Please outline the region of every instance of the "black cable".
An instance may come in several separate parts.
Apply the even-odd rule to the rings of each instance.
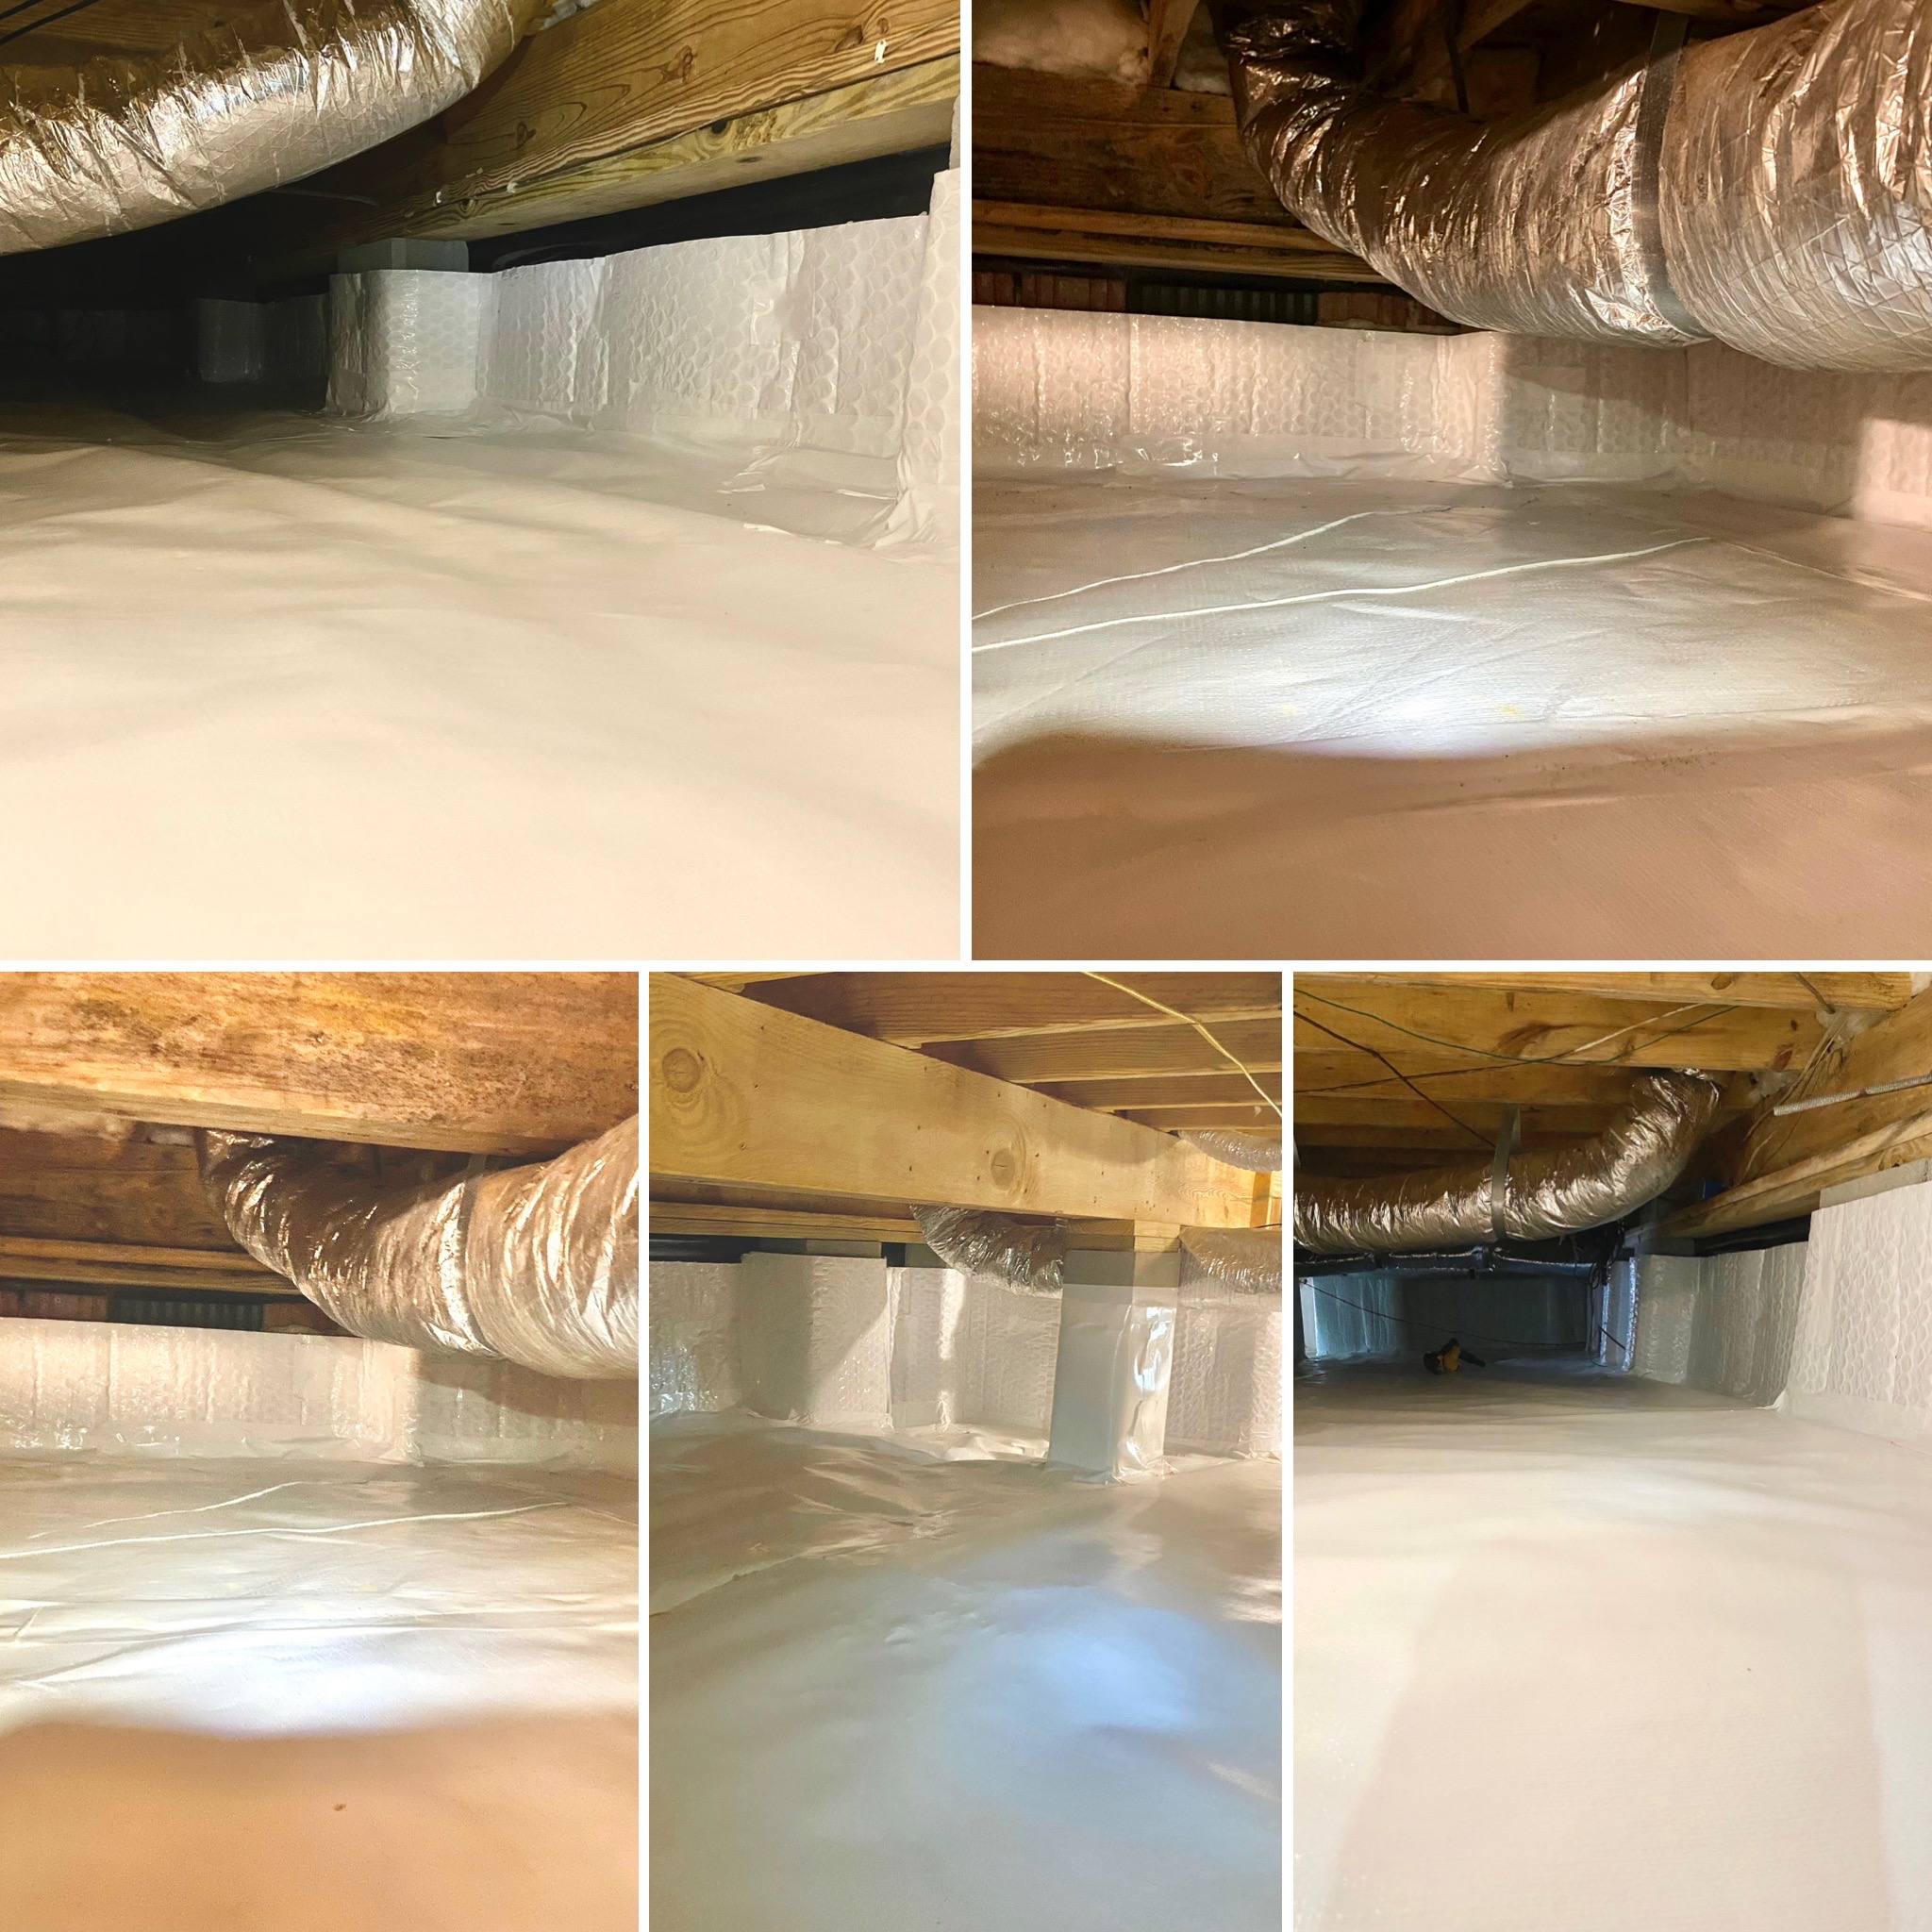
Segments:
[[[0,38],[0,46],[4,46],[97,4],[97,0],[73,0],[71,5]],[[39,0],[24,0],[24,5],[15,7],[9,13],[0,14],[0,20],[10,18],[30,5],[39,4]]]
[[[1420,1089],[1390,1060],[1376,1050],[1350,1040],[1303,1012],[1297,1016],[1307,1024],[1344,1045],[1372,1055],[1393,1075],[1427,1105],[1433,1107],[1455,1125],[1474,1138],[1488,1151],[1493,1149],[1491,1141],[1459,1119]]]

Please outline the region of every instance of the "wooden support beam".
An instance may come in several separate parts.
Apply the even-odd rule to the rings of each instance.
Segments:
[[[1295,1051],[1332,1052],[1343,1041],[1374,1047],[1407,1068],[1403,1056],[1424,1046],[1453,1061],[1459,1047],[1472,1062],[1488,1054],[1541,1061],[1561,1058],[1631,1066],[1730,1070],[1790,1070],[1801,1066],[1824,1035],[1815,1013],[1688,1002],[1690,1010],[1675,1014],[1651,1001],[1622,1001],[1580,993],[1518,992],[1447,983],[1414,986],[1377,985],[1351,975],[1296,976]]]
[[[637,979],[629,974],[454,973],[14,973],[0,974],[0,1098],[59,1104],[146,1121],[458,1152],[549,1153],[601,1133],[637,1110]]]
[[[1238,1072],[1205,1072],[1139,1079],[1109,1079],[1046,1084],[1035,1090],[1072,1105],[1106,1111],[1165,1107],[1235,1104],[1265,1108],[1254,1086]],[[1281,1097],[1279,1074],[1263,1074],[1256,1075],[1264,1091],[1278,1103]]]
[[[1215,1029],[1223,1020],[1279,1020],[1285,984],[1280,973],[1152,973],[1128,970],[1106,975],[1135,991],[1124,991],[1086,974],[1058,972],[834,973],[760,983],[745,990],[758,1003],[895,1044],[923,1047],[936,1042],[990,1040],[1076,1030],[1090,1032],[1174,1027],[1173,1015],[1136,996],[1136,992]],[[1214,1063],[1213,1050],[1193,1034],[1200,1063]]]
[[[92,1286],[140,1287],[301,1299],[291,1283],[238,1250],[234,1254],[118,1243],[56,1241],[0,1235],[0,1279],[58,1281]]]
[[[1824,1190],[1932,1156],[1932,1111],[1925,1110],[1922,1090],[1915,1111],[1907,1117],[1738,1186],[1669,1215],[1658,1228],[1666,1237],[1691,1238],[1757,1225],[1814,1211]]]
[[[1388,286],[1371,267],[1305,229],[1164,215],[1147,215],[974,200],[973,247],[975,255],[1274,278],[1344,282]]]
[[[1160,1134],[739,996],[659,974],[650,986],[652,1175],[716,1184],[903,1199],[908,1204],[973,1206],[1018,1212],[1227,1227],[1252,1224],[1257,1210],[1255,1180]]]
[[[1913,974],[1906,972],[1885,973],[1807,972],[1627,973],[1545,970],[1529,972],[1407,972],[1350,974],[1348,983],[1582,993],[1591,996],[1680,1006],[1699,1002],[1816,1013],[1820,1009],[1890,1011],[1904,1007],[1913,996]]]
[[[1777,1104],[1833,1093],[1856,1092],[1865,1088],[1932,1073],[1932,991],[1927,991],[1865,1031],[1824,1050],[1802,1078],[1768,1104],[1746,1138],[1738,1171],[1740,1180],[1750,1180],[1824,1156],[1834,1149],[1919,1114],[1932,1097],[1932,1088],[1918,1088],[1777,1117],[1769,1109]]]
[[[1149,0],[1149,66],[1147,87],[1162,91],[1172,86],[1181,49],[1201,0]]]
[[[1225,1065],[1192,1028],[1169,1024],[1142,1029],[1077,1031],[932,1044],[924,1049],[929,1057],[1019,1084],[1103,1078],[1120,1081],[1196,1073]],[[1249,1021],[1216,1019],[1208,1024],[1217,1040],[1246,1067],[1259,1074],[1282,1071],[1283,1029],[1279,1014]]]
[[[691,1203],[653,1199],[649,1208],[650,1234],[735,1237],[748,1239],[818,1239],[917,1243],[924,1240],[917,1223],[909,1216],[847,1214],[776,1208],[743,1203],[723,1204]]]
[[[959,15],[955,0],[903,0],[856,8],[847,0],[605,0],[526,42],[472,94],[435,121],[303,182],[301,200],[282,200],[285,253],[332,253],[358,241],[409,234],[490,234],[644,203],[700,186],[670,187],[676,169],[717,164],[702,187],[751,176],[733,158],[787,140],[808,140],[886,114],[936,108],[934,63],[958,58]],[[909,95],[844,93],[920,66],[929,70]],[[912,147],[936,139],[937,115],[927,112],[892,137]],[[754,117],[816,98],[821,108],[764,125]],[[650,151],[708,130],[713,137],[676,153]]]

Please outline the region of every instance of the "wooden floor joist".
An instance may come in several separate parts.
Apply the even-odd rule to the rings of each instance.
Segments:
[[[557,1151],[606,1131],[637,1111],[638,981],[631,974],[458,973],[0,974],[0,1098],[156,1122],[446,1151],[534,1155]]]
[[[96,1287],[105,1286],[301,1299],[291,1283],[238,1250],[232,1253],[161,1248],[142,1245],[39,1240],[0,1234],[0,1279],[47,1281]]]
[[[653,976],[650,1003],[651,1166],[654,1196],[697,1183],[737,1191],[754,1206],[759,1190],[991,1208],[1024,1214],[1208,1226],[1245,1226],[1269,1218],[1269,1177],[1230,1168],[1152,1128],[1072,1106],[918,1052],[675,975]],[[932,983],[971,982],[976,974],[908,975]]]

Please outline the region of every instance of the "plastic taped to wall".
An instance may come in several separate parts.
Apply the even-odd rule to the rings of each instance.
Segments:
[[[1283,1286],[1283,1229],[1277,1226],[1243,1229],[1185,1227],[1180,1235],[1184,1253],[1211,1282],[1237,1294],[1281,1294]]]
[[[1788,1406],[1798,1416],[1924,1445],[1932,1434],[1932,1184],[1916,1183],[1817,1209],[1811,1217],[1804,1289],[1791,1353]]]
[[[1214,1283],[1196,1289],[1184,1281],[1177,1307],[1166,1423],[1165,1453],[1273,1457],[1281,1454],[1285,1334],[1281,1292],[1225,1296]]]
[[[1456,1249],[1476,1242],[1541,1240],[1613,1223],[1657,1197],[1677,1177],[1716,1117],[1722,1094],[1716,1081],[1698,1074],[1645,1074],[1633,1083],[1628,1100],[1600,1136],[1558,1150],[1520,1152],[1506,1160],[1485,1158],[1425,1171],[1353,1180],[1299,1174],[1294,1188],[1293,1226],[1296,1244],[1324,1254],[1385,1253],[1408,1249]]]
[[[353,1338],[11,1318],[0,1325],[0,1452],[150,1458],[215,1457],[347,1458],[365,1461],[532,1463],[623,1471],[638,1466],[638,1393],[634,1383],[553,1380],[500,1359],[424,1353]]]
[[[543,8],[540,0],[287,0],[244,10],[164,54],[89,60],[69,88],[49,94],[0,92],[0,254],[58,245],[149,225],[314,174],[423,123],[469,93],[506,57]]]
[[[1068,1237],[1058,1223],[1042,1224],[986,1210],[954,1208],[917,1208],[913,1211],[924,1241],[950,1266],[969,1274],[989,1274],[1014,1287],[1043,1293],[1059,1292]]]
[[[651,1264],[648,1335],[650,1414],[708,1412],[735,1407],[741,1399],[737,1325],[738,1263],[678,1263],[659,1261]]]
[[[894,1309],[887,1266],[881,1258],[826,1257],[752,1252],[740,1262],[738,1291],[739,1377],[744,1406],[759,1414],[825,1425],[889,1427],[891,1422]]]
[[[0,1644],[0,1730],[36,1722],[124,1722],[239,1737],[352,1732],[509,1712],[628,1710],[636,1704],[637,1490],[635,1476],[479,1469],[410,1470],[348,1462],[134,1461],[0,1457],[0,1562],[7,1579],[6,1644]]]
[[[963,212],[963,175],[957,166],[935,176],[907,379],[903,434],[898,463],[899,497],[881,541],[955,550],[959,542],[964,383],[960,269]]]
[[[501,1357],[549,1374],[592,1378],[636,1375],[638,1364],[638,1123],[635,1118],[549,1163],[472,1174],[456,1182],[386,1184],[340,1170],[312,1143],[210,1132],[203,1137],[203,1177],[232,1233],[258,1260],[285,1275],[352,1333],[408,1346]]]

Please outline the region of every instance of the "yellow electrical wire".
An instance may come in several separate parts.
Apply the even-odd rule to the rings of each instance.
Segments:
[[[1281,1107],[1266,1091],[1246,1065],[1216,1038],[1205,1024],[1135,989],[1100,973],[1087,970],[1084,975],[1139,1000],[1152,1008],[1191,1027],[1243,1075],[1260,1097],[1285,1124]]]

